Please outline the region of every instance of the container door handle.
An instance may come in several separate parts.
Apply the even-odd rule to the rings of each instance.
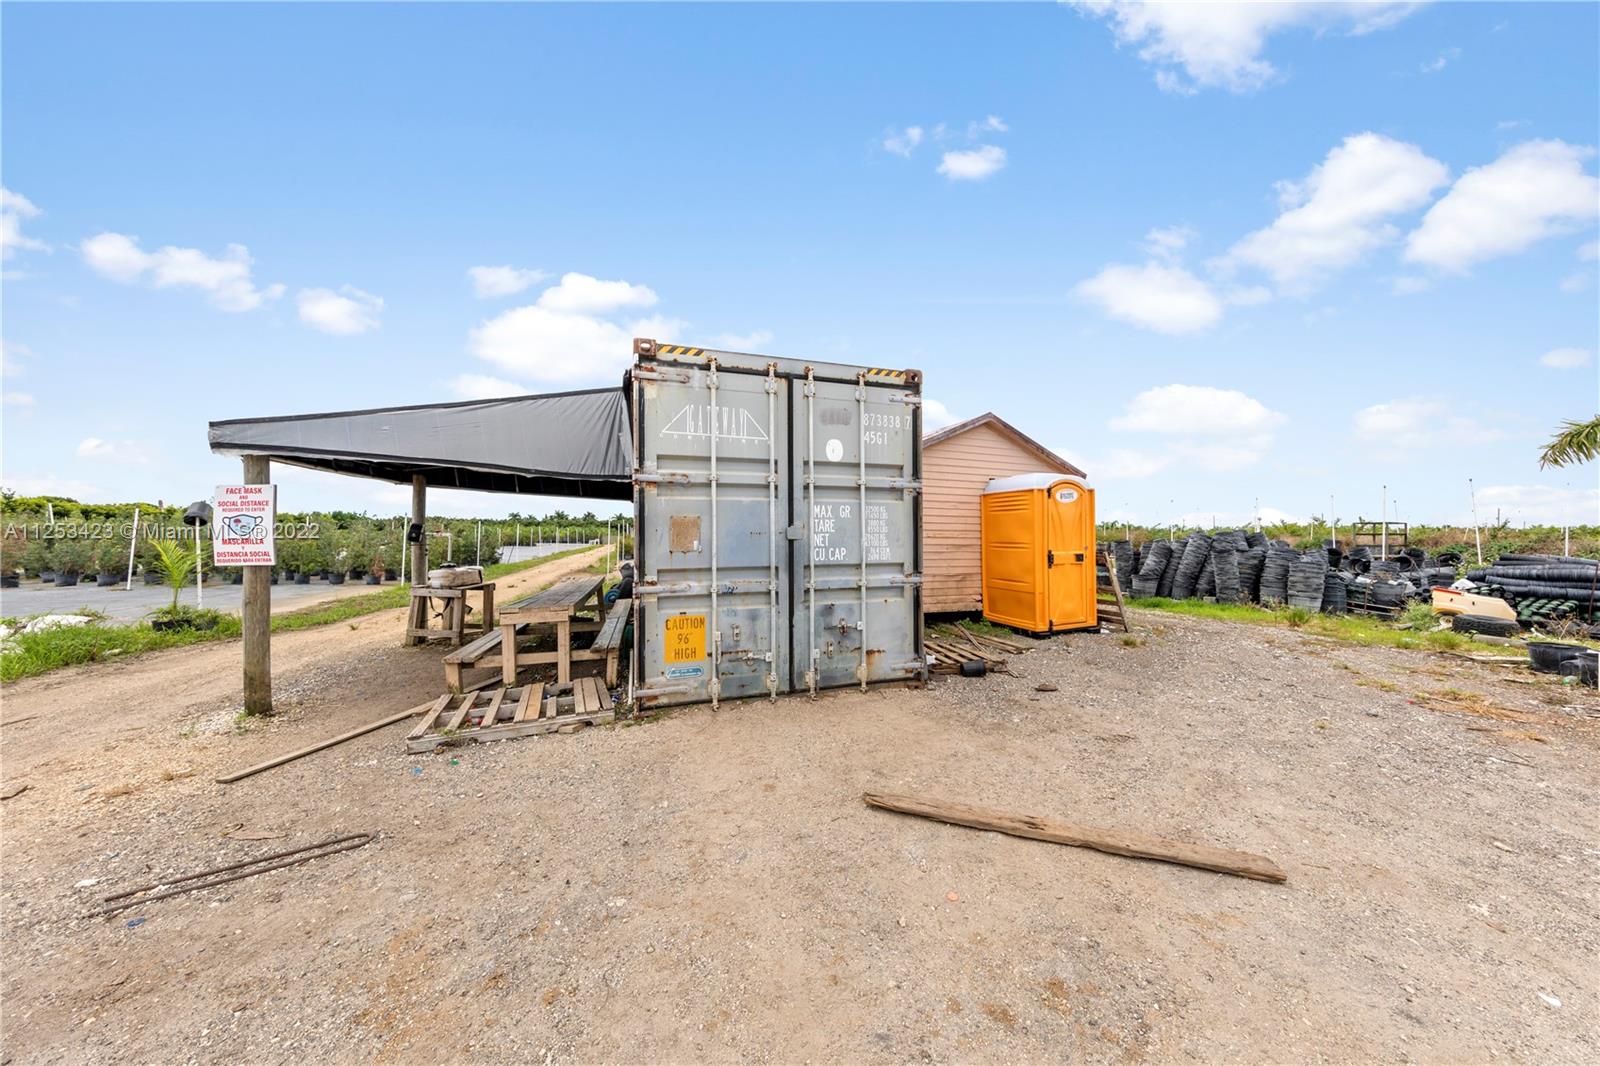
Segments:
[[[1052,568],[1055,564],[1054,554],[1053,550],[1047,551],[1047,568]]]

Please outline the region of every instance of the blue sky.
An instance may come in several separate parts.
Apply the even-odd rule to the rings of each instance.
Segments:
[[[634,335],[925,370],[930,413],[951,420],[992,410],[1089,469],[1103,514],[1154,522],[1282,514],[1378,517],[1382,487],[1409,521],[1466,521],[1471,476],[1482,512],[1524,521],[1600,521],[1596,468],[1539,472],[1536,449],[1560,419],[1592,417],[1600,400],[1596,148],[1600,141],[1600,8],[1593,4],[1168,7],[1163,5],[865,6],[114,6],[5,4],[1,13],[4,218],[4,486],[95,499],[194,499],[239,472],[205,448],[206,421],[617,383]],[[282,469],[280,507],[399,511],[403,489]],[[435,493],[440,513],[539,512],[571,501]]]

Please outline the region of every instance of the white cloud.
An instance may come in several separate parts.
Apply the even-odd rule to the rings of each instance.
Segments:
[[[11,259],[17,250],[47,251],[49,247],[44,241],[27,236],[20,231],[24,220],[37,217],[43,212],[26,197],[0,186],[0,259]]]
[[[1144,244],[1149,254],[1167,261],[1175,261],[1198,233],[1191,227],[1184,224],[1165,228],[1153,228],[1147,233]]]
[[[538,382],[568,384],[583,382],[620,380],[623,370],[632,362],[632,337],[645,335],[663,341],[672,339],[676,324],[659,319],[644,320],[625,327],[595,316],[558,312],[535,304],[514,309],[481,323],[471,334],[470,345],[473,353],[504,370]]]
[[[1400,276],[1393,279],[1391,283],[1391,292],[1395,295],[1411,295],[1421,293],[1431,288],[1432,282],[1428,278],[1416,276]]]
[[[1479,513],[1499,511],[1507,520],[1522,523],[1560,525],[1593,525],[1600,510],[1600,489],[1589,488],[1579,489],[1521,485],[1490,485],[1476,490]]]
[[[530,390],[516,383],[492,376],[468,373],[460,375],[451,383],[452,390],[461,399],[471,400],[526,395]]]
[[[1099,456],[1089,456],[1070,449],[1054,449],[1057,453],[1085,472],[1095,484],[1152,477],[1168,468],[1174,460],[1174,454],[1155,454],[1128,448],[1114,448]]]
[[[36,398],[30,393],[5,389],[0,397],[5,405],[22,409],[31,409],[36,406]]]
[[[125,284],[146,280],[155,288],[190,287],[202,290],[217,309],[233,312],[254,310],[283,295],[284,287],[280,283],[257,289],[251,277],[252,260],[245,245],[229,244],[223,258],[211,258],[198,249],[164,246],[151,254],[140,249],[137,238],[106,231],[81,242],[80,249],[86,263],[97,272],[112,280]]]
[[[1558,287],[1562,292],[1571,293],[1586,291],[1593,283],[1593,275],[1585,271],[1580,271],[1564,278],[1560,281]]]
[[[892,132],[885,136],[882,142],[883,149],[908,158],[924,138],[924,130],[919,126],[909,126],[898,132]]]
[[[1278,77],[1277,69],[1262,55],[1270,36],[1292,28],[1306,27],[1320,34],[1333,28],[1357,35],[1395,24],[1418,5],[1412,3],[1376,2],[1241,3],[1145,2],[1140,0],[1084,0],[1076,5],[1088,14],[1108,21],[1119,43],[1138,47],[1141,59],[1157,68],[1156,83],[1166,91],[1191,95],[1200,88],[1222,87],[1237,93],[1258,89]]]
[[[973,122],[968,124],[968,138],[977,139],[988,133],[1003,133],[1009,131],[1009,125],[998,116],[990,114],[980,122]]]
[[[1541,366],[1553,369],[1576,369],[1589,365],[1593,356],[1587,349],[1572,347],[1564,347],[1549,351],[1540,356],[1538,361]]]
[[[1096,305],[1108,316],[1153,331],[1174,335],[1202,331],[1215,325],[1222,319],[1223,305],[1206,284],[1181,266],[1151,261],[1142,266],[1112,264],[1077,286],[1076,293]]]
[[[7,377],[21,376],[25,371],[22,360],[33,355],[32,351],[26,345],[0,340],[0,375]]]
[[[1398,231],[1387,221],[1391,216],[1421,208],[1448,179],[1448,168],[1413,145],[1368,132],[1347,137],[1302,182],[1282,182],[1278,187],[1282,212],[1273,223],[1242,238],[1217,265],[1225,272],[1243,263],[1268,272],[1282,289],[1305,292],[1332,273],[1356,263],[1366,252],[1397,237]]]
[[[150,462],[150,455],[144,447],[132,441],[113,442],[90,436],[84,439],[76,446],[75,453],[79,458],[123,464],[143,464]]]
[[[1249,286],[1247,287],[1231,287],[1224,292],[1223,298],[1226,303],[1233,306],[1256,306],[1270,301],[1272,297],[1271,290],[1263,286]]]
[[[1268,408],[1259,401],[1240,391],[1206,386],[1172,384],[1145,390],[1131,399],[1123,413],[1110,422],[1111,428],[1122,431],[1205,437],[1254,436],[1270,432],[1285,421],[1285,416]]]
[[[572,314],[600,314],[631,307],[644,308],[653,306],[659,301],[656,293],[646,286],[631,284],[625,281],[603,281],[587,275],[568,272],[559,283],[543,291],[538,298],[537,305],[544,310]]]
[[[36,475],[23,474],[18,475],[7,473],[4,487],[24,496],[55,496],[84,501],[97,501],[120,498],[95,484],[68,478],[62,478],[54,474]]]
[[[988,178],[1006,165],[1007,155],[1005,149],[992,145],[982,145],[972,150],[957,150],[945,152],[936,171],[951,180],[976,181]]]
[[[1429,211],[1408,238],[1404,259],[1453,272],[1463,272],[1478,262],[1520,252],[1543,238],[1570,231],[1600,214],[1600,181],[1583,171],[1584,161],[1595,154],[1592,148],[1571,145],[1558,140],[1536,140],[1516,146],[1491,163],[1467,171]]]
[[[296,296],[299,318],[304,324],[323,332],[336,335],[356,335],[378,327],[384,302],[381,298],[346,284],[337,291],[324,288],[302,289]]]
[[[1592,261],[1600,259],[1600,240],[1592,240],[1580,246],[1577,250],[1577,255],[1580,260]]]
[[[1420,448],[1432,445],[1448,445],[1452,447],[1490,443],[1504,438],[1504,433],[1459,412],[1453,405],[1438,400],[1399,399],[1362,408],[1354,416],[1355,433],[1362,444],[1379,449],[1391,447]]]
[[[472,266],[467,273],[472,282],[475,295],[480,298],[490,298],[515,294],[543,281],[548,275],[542,270],[517,268],[507,265],[497,266]]]
[[[923,420],[924,431],[935,430],[955,424],[963,419],[952,414],[945,404],[935,398],[924,396],[922,400]]]
[[[1427,74],[1439,73],[1444,70],[1448,64],[1461,56],[1460,48],[1451,47],[1440,52],[1433,60],[1423,63],[1419,68],[1420,73]]]
[[[756,330],[746,334],[726,333],[713,336],[710,341],[713,346],[726,351],[745,352],[757,352],[769,346],[775,338],[772,332],[764,330]]]

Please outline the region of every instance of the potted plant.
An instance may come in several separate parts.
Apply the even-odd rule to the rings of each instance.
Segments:
[[[26,574],[39,577],[41,580],[53,582],[55,577],[54,546],[51,541],[43,537],[37,537],[28,541],[22,553],[22,566]]]
[[[348,534],[340,530],[331,530],[321,538],[320,544],[325,562],[325,578],[329,584],[340,585],[344,583],[349,564]]]
[[[94,556],[97,575],[97,586],[102,587],[116,586],[123,579],[127,558],[126,550],[115,541],[104,540],[97,543],[94,548]]]
[[[87,571],[94,561],[94,552],[86,539],[75,537],[69,537],[60,541],[55,548],[55,559],[57,571],[57,587],[69,587],[77,585],[80,575]]]
[[[195,559],[184,543],[176,541],[157,540],[152,542],[157,558],[157,567],[166,585],[172,589],[172,601],[170,606],[155,612],[151,624],[153,629],[160,630],[187,628],[190,622],[178,605],[179,596],[194,574]]]
[[[19,537],[6,537],[0,540],[0,588],[18,588],[20,584],[20,572],[23,568],[27,542]]]

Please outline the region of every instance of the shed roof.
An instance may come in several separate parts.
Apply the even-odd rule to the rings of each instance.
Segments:
[[[986,413],[926,435],[923,442],[925,449],[985,425],[990,426],[1011,439],[1025,449],[1036,454],[1045,465],[1066,474],[1082,477],[1086,476],[1084,471],[1059,456],[992,412]]]
[[[212,452],[230,455],[257,455],[303,467],[405,484],[421,473],[430,486],[510,493],[621,499],[631,498],[631,433],[626,395],[620,387],[459,402],[210,422],[208,436]]]

